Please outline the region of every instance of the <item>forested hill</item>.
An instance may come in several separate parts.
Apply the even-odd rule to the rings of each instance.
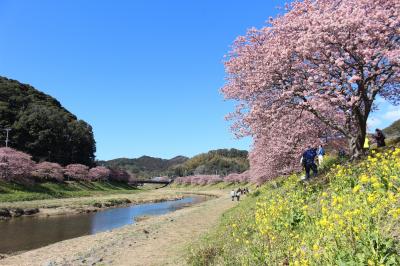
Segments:
[[[82,120],[78,120],[77,117],[64,108],[56,99],[39,91],[31,86],[4,77],[0,77],[0,129],[11,128],[9,145],[13,148],[26,152],[32,155],[34,160],[38,161],[45,160],[59,163],[64,165],[72,163],[80,163],[88,165],[92,165],[94,161],[94,155],[96,148],[92,128],[89,124]],[[0,146],[5,146],[5,133],[2,129],[0,132]]]
[[[383,131],[387,136],[392,137],[400,137],[400,119],[394,122],[388,127],[383,130]]]
[[[179,156],[168,160],[146,156],[135,159],[122,158],[108,161],[99,161],[98,164],[114,168],[118,168],[126,170],[140,178],[147,178],[166,175],[171,176],[181,176],[195,174],[216,174],[226,175],[230,173],[239,173],[243,172],[249,168],[249,164],[247,158],[248,152],[246,151],[234,149],[220,149],[209,151],[209,152],[197,155],[190,159],[183,156]]]
[[[193,175],[212,174],[227,175],[231,173],[241,173],[245,171],[249,168],[248,156],[248,152],[244,150],[230,149],[220,149],[216,150],[212,150],[208,152],[197,155],[187,161],[181,165],[175,166],[169,169],[169,175],[180,176]]]

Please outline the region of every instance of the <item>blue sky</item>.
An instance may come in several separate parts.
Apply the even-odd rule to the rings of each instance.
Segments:
[[[369,132],[373,132],[377,128],[384,128],[388,126],[395,121],[399,119],[400,119],[400,106],[396,106],[392,105],[384,100],[382,98],[378,97],[375,102],[378,109],[372,113],[371,114],[369,118],[367,128]]]
[[[267,17],[276,15],[279,11],[276,7],[283,5],[284,1],[273,0],[225,1],[185,1],[139,0],[135,1],[75,0],[40,1],[0,0],[0,30],[3,38],[0,44],[0,75],[27,83],[57,98],[67,109],[92,125],[97,143],[97,159],[107,159],[146,155],[168,158],[178,155],[190,156],[213,149],[234,147],[248,150],[251,140],[236,140],[230,132],[228,122],[224,121],[224,116],[233,109],[233,103],[225,102],[218,91],[224,82],[224,71],[222,60],[236,36],[244,34],[249,27],[262,27]],[[373,125],[382,127],[399,117],[400,110],[383,103],[378,117],[372,120]]]

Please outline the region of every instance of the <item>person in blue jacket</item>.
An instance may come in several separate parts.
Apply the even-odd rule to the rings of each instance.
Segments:
[[[306,174],[305,177],[306,180],[310,178],[310,170],[314,171],[313,172],[313,177],[317,176],[318,172],[317,167],[315,163],[315,158],[317,155],[317,149],[309,146],[305,152],[303,154],[301,159],[301,163],[302,163],[305,169]]]
[[[318,165],[321,166],[323,162],[325,154],[325,151],[322,145],[319,145],[317,153],[318,157]]]

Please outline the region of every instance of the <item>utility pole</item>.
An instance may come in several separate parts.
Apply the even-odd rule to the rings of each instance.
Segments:
[[[6,147],[8,147],[9,139],[9,133],[11,130],[11,128],[8,128],[4,129],[6,132],[6,137],[5,144],[6,142]]]

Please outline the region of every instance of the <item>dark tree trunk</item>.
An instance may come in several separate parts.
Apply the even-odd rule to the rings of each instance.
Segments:
[[[350,149],[351,157],[352,159],[356,159],[360,158],[363,154],[363,146],[365,138],[360,138],[359,136],[355,136],[350,139]]]
[[[350,138],[349,142],[349,146],[352,160],[357,159],[359,159],[364,153],[364,145],[366,134],[366,125],[362,126],[360,126],[360,129]]]

